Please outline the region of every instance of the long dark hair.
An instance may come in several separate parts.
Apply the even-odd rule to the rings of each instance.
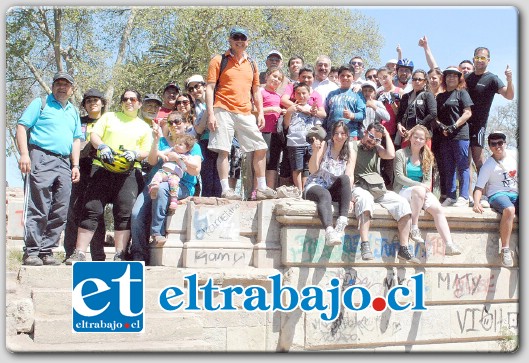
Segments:
[[[339,127],[342,127],[347,136],[347,139],[342,147],[338,156],[340,160],[348,161],[350,152],[349,147],[349,140],[348,142],[349,134],[349,129],[346,124],[342,121],[340,120],[332,125],[330,139],[332,140],[333,137],[336,129]]]

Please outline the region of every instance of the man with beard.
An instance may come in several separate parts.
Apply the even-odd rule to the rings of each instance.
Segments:
[[[388,211],[397,222],[400,245],[397,258],[412,263],[420,263],[420,261],[411,254],[408,245],[408,241],[411,225],[411,208],[406,199],[396,193],[385,188],[384,181],[378,170],[379,159],[393,159],[395,155],[395,150],[391,139],[384,126],[379,123],[371,123],[364,132],[363,138],[352,142],[352,148],[357,154],[354,172],[354,182],[352,192],[352,199],[355,203],[354,209],[358,224],[361,242],[361,254],[363,260],[370,260],[374,258],[370,248],[369,235],[370,222],[373,211],[374,203],[378,203]],[[381,139],[385,137],[386,147],[381,146]]]
[[[412,86],[410,82],[411,77],[414,67],[413,61],[403,58],[405,59],[399,59],[396,66],[397,77],[396,82],[394,82],[395,86],[403,89],[403,93],[407,93],[413,90]]]

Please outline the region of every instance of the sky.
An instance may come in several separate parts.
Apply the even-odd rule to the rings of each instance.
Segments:
[[[380,59],[383,64],[391,58],[397,58],[396,48],[399,43],[404,57],[412,60],[416,68],[428,69],[423,49],[418,46],[418,41],[422,36],[426,35],[434,56],[439,66],[443,69],[450,65],[458,65],[461,60],[472,59],[474,49],[479,46],[488,47],[491,53],[491,59],[488,70],[496,74],[505,82],[505,69],[508,64],[512,68],[515,90],[515,98],[518,98],[518,62],[519,26],[520,18],[516,7],[482,6],[454,6],[438,7],[400,6],[396,7],[382,6],[360,6],[351,8],[359,11],[365,15],[373,18],[379,27],[379,32],[384,38],[384,45],[380,52]],[[22,186],[22,181],[15,158],[7,158],[6,163],[6,178],[10,186]],[[492,108],[508,103],[498,94],[494,100]]]

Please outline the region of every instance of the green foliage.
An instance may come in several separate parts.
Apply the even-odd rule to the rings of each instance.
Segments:
[[[379,65],[378,53],[383,40],[374,21],[346,7],[116,7],[12,7],[6,16],[7,102],[7,154],[17,153],[12,143],[17,119],[31,100],[50,91],[52,75],[59,69],[68,71],[74,75],[77,85],[72,102],[79,106],[84,90],[94,87],[104,92],[110,101],[108,110],[115,110],[120,105],[118,97],[125,88],[135,88],[142,94],[150,92],[160,93],[167,81],[176,81],[183,87],[186,78],[194,74],[206,75],[211,57],[227,50],[229,29],[236,25],[247,28],[250,35],[249,53],[257,62],[262,71],[265,67],[264,62],[268,51],[274,48],[282,51],[286,62],[291,55],[299,54],[311,65],[320,54],[329,55],[336,66],[346,62],[354,55],[362,55],[367,65]]]

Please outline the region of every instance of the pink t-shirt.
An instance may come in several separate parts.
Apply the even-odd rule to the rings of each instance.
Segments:
[[[320,94],[317,92],[313,90],[309,98],[308,103],[311,107],[315,102],[317,106],[318,107],[323,107],[323,100]],[[288,84],[285,89],[285,91],[283,95],[287,94],[292,101],[294,101],[293,94],[293,90],[294,84]]]
[[[264,88],[261,88],[261,92],[263,100],[263,108],[270,107],[280,107],[280,100],[281,96],[278,93],[269,91]],[[265,122],[265,127],[260,132],[277,132],[277,124],[280,114],[276,112],[271,112],[273,113],[268,113],[264,114]]]

